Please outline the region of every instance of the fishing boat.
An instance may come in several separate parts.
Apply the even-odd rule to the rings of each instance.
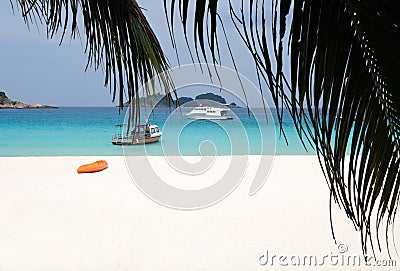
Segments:
[[[204,120],[224,120],[233,119],[233,117],[229,114],[230,110],[226,108],[222,108],[203,106],[198,106],[200,107],[196,107],[187,114],[186,115],[187,117],[191,119]]]
[[[115,127],[119,129],[119,132],[115,133],[112,139],[112,144],[117,145],[130,145],[145,144],[157,142],[161,138],[162,134],[158,126],[154,124],[150,124],[136,125],[136,127],[129,132],[125,132],[127,125],[125,124],[119,124]]]

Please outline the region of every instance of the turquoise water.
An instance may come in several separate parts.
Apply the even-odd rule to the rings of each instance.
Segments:
[[[117,108],[90,108],[29,109],[13,110],[0,110],[0,156],[6,157],[13,156],[118,156],[123,155],[124,151],[132,155],[163,155],[163,151],[166,155],[176,155],[180,153],[184,155],[203,155],[215,153],[219,155],[238,154],[271,154],[276,150],[277,155],[294,155],[315,154],[311,147],[306,152],[299,139],[289,115],[284,113],[283,125],[289,144],[279,134],[279,125],[274,126],[272,121],[266,122],[263,110],[256,111],[253,115],[248,115],[245,108],[232,109],[236,119],[217,122],[205,121],[195,121],[187,124],[184,129],[180,129],[188,120],[178,113],[169,118],[171,110],[167,108],[156,108],[154,114],[151,114],[150,121],[160,126],[164,133],[161,142],[140,146],[121,147],[112,145],[111,140],[115,130],[115,124],[123,123],[125,115],[125,110],[119,113]],[[257,125],[257,119],[265,121]],[[272,113],[272,118],[276,119],[276,114]]]

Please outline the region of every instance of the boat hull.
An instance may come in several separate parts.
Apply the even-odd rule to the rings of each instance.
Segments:
[[[155,136],[157,137],[140,138],[134,139],[130,137],[122,138],[113,138],[112,140],[112,144],[117,145],[136,145],[153,143],[158,142],[161,136]]]
[[[188,118],[198,120],[229,120],[233,119],[233,117],[227,116],[218,116],[202,115],[186,115]]]

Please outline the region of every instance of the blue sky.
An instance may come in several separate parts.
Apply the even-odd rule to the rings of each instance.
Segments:
[[[85,72],[86,58],[84,51],[85,37],[80,40],[71,40],[67,37],[61,46],[58,45],[60,39],[47,40],[44,25],[39,25],[39,29],[32,24],[29,31],[17,9],[14,15],[9,1],[0,1],[0,89],[5,91],[11,99],[21,100],[32,103],[41,103],[62,106],[114,106],[108,87],[104,87],[104,75],[101,70],[97,71],[90,69]],[[157,35],[172,67],[177,66],[176,56],[172,47],[164,14],[162,1],[150,1],[140,0],[138,4],[145,8],[144,12]],[[241,52],[236,54],[239,71],[256,83],[254,65],[249,55],[237,36],[230,42],[234,52]],[[177,27],[177,41],[181,64],[191,63],[182,35]],[[228,36],[232,37],[236,32],[226,23]],[[233,67],[227,57],[222,64]]]

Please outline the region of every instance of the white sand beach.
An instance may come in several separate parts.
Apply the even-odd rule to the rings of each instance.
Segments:
[[[400,258],[396,255],[391,255],[396,267],[365,267],[340,265],[342,256],[361,256],[359,237],[343,213],[335,207],[333,214],[337,244],[335,244],[331,234],[329,215],[329,192],[315,156],[277,156],[267,182],[255,196],[249,196],[251,177],[246,175],[237,189],[223,201],[211,207],[195,211],[180,211],[161,206],[145,196],[132,181],[125,165],[124,157],[32,157],[0,158],[0,271],[67,271],[94,270],[98,271],[135,270],[241,270],[245,271],[258,270],[400,270]],[[95,174],[77,174],[76,170],[79,165],[99,160],[106,159],[110,168]],[[320,264],[325,258],[323,266],[294,265],[296,259],[314,254]],[[395,239],[399,248],[400,222],[397,218]],[[336,265],[328,260],[328,256],[338,256]],[[388,255],[382,254],[379,258],[389,260]],[[163,157],[150,157],[156,160]],[[286,260],[280,256],[287,256]]]

